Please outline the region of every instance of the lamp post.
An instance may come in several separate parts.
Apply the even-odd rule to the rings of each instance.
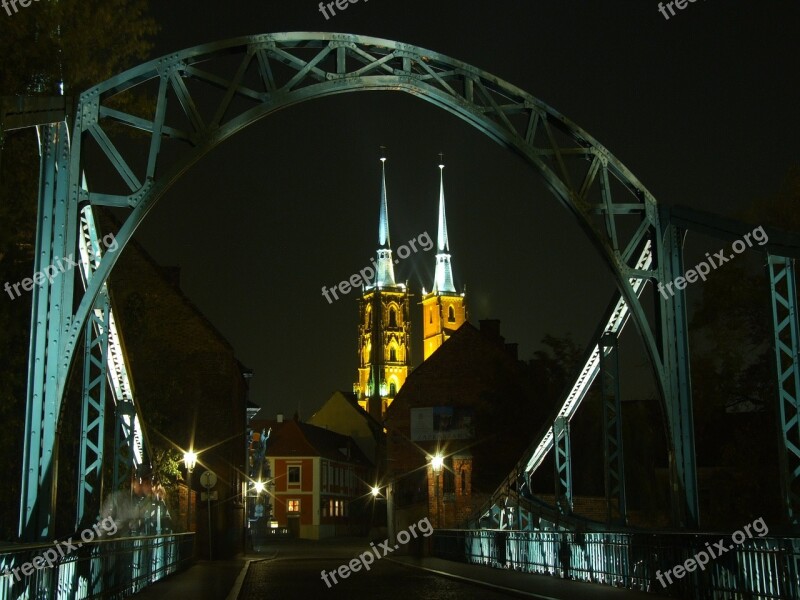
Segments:
[[[197,454],[191,450],[184,453],[183,458],[185,466],[187,470],[187,531],[191,530],[191,510],[192,474],[197,462]]]
[[[444,459],[440,453],[438,453],[431,458],[431,466],[434,474],[435,482],[435,492],[436,514],[436,527],[441,527],[439,505],[439,478]]]

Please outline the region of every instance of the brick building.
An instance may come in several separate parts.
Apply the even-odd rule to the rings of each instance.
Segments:
[[[397,531],[425,516],[440,527],[457,527],[485,502],[519,458],[530,438],[530,432],[536,430],[544,420],[546,411],[536,403],[529,370],[517,358],[517,344],[507,344],[500,334],[499,320],[484,320],[478,329],[468,322],[463,325],[422,364],[410,374],[386,415],[388,481],[392,482],[395,508],[395,525]],[[441,468],[432,458],[438,455],[442,457]]]
[[[294,536],[309,539],[317,539],[339,535],[362,534],[369,525],[370,509],[369,484],[374,478],[374,467],[351,437],[295,420],[276,423],[268,442],[266,453],[273,484],[271,488],[274,518],[280,527],[287,527]]]

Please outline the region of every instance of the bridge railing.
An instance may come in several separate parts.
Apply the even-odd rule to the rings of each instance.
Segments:
[[[800,538],[776,537],[761,537],[744,540],[741,544],[733,544],[729,534],[636,533],[594,532],[590,533],[499,530],[435,530],[431,554],[444,559],[647,591],[673,597],[721,600],[737,597],[747,598],[800,600]],[[697,565],[697,559],[703,551],[708,559],[701,570]],[[683,568],[691,558],[695,562],[691,572]],[[716,544],[723,540],[726,550],[724,555]],[[679,565],[684,572],[680,578],[674,574]],[[708,552],[720,553],[713,559]]]
[[[79,600],[98,597],[110,600],[130,596],[156,581],[184,567],[193,559],[195,534],[191,533],[137,537],[102,539],[83,543],[77,535],[70,540],[49,544],[29,544],[0,549],[0,600],[15,600],[19,598],[42,600]]]

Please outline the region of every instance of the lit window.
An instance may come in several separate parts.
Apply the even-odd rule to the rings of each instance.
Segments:
[[[291,499],[287,501],[287,512],[292,513],[300,513],[300,499]]]

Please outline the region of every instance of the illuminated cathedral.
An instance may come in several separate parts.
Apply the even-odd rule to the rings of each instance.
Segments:
[[[393,266],[400,261],[393,259],[390,239],[386,185],[386,157],[381,157],[381,177],[377,261],[374,261],[375,275],[371,283],[365,286],[359,299],[358,352],[359,362],[357,382],[353,386],[359,405],[376,418],[380,420],[406,380],[411,367],[410,292],[407,285],[396,281]],[[440,175],[436,261],[433,284],[430,293],[422,289],[423,351],[425,361],[467,320],[465,293],[457,293],[453,281],[446,221],[443,175],[444,163],[440,160]]]

